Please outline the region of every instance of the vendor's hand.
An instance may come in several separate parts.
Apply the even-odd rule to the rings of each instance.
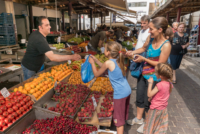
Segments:
[[[153,77],[150,77],[148,80],[148,82],[153,84],[154,80],[153,81]]]
[[[90,55],[89,59],[89,63],[94,64],[96,62],[94,60]]]
[[[128,56],[132,56],[133,55],[133,51],[127,51],[126,54]]]
[[[95,62],[99,61],[98,60],[95,56],[91,55],[90,56],[94,61]]]
[[[74,54],[72,57],[74,58],[71,60],[77,60],[75,61],[80,60],[81,60],[81,56],[77,54]]]
[[[136,57],[134,61],[133,59],[134,62],[139,63],[143,62],[144,58],[143,56],[139,55],[135,55],[137,58]]]

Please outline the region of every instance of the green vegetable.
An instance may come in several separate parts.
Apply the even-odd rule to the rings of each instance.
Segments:
[[[132,50],[133,46],[133,42],[132,41],[124,41],[122,42],[122,46],[126,47],[128,50]],[[129,42],[129,46],[128,43],[128,42]]]

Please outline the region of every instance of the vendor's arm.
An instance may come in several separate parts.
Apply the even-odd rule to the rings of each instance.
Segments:
[[[159,91],[156,85],[152,91],[153,82],[153,78],[151,77],[148,81],[149,85],[148,83],[148,90],[147,95],[148,97],[152,97]]]
[[[142,48],[140,48],[134,51],[129,51],[125,54],[128,56],[131,56],[135,54],[140,54],[144,52],[145,52],[146,48],[147,49],[150,39],[150,35],[149,35],[145,43]]]
[[[108,68],[109,61],[106,61],[97,72],[97,68],[96,68],[94,59],[90,57],[89,60],[90,64],[91,62],[93,72],[95,77],[98,77],[102,75]]]
[[[80,60],[81,59],[80,55],[76,54],[72,55],[62,55],[54,54],[53,51],[49,51],[44,54],[52,61],[59,62],[61,62],[69,60]]]
[[[103,42],[103,40],[99,40],[98,46],[99,48],[103,47],[104,40]]]

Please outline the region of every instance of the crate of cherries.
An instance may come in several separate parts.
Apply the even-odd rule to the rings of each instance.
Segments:
[[[98,116],[99,122],[111,121],[110,120],[112,119],[113,105],[113,92],[108,92],[105,94],[105,98],[104,98],[102,103],[101,104],[100,111],[101,112],[97,113],[97,118]]]

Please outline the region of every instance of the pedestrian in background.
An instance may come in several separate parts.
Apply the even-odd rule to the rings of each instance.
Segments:
[[[189,45],[189,36],[188,34],[184,32],[185,28],[185,23],[179,23],[178,26],[178,32],[175,33],[174,36],[172,43],[172,48],[170,56],[170,59],[173,70],[173,82],[175,85],[176,81],[176,70],[179,69],[183,56],[183,55],[187,53],[187,48]]]
[[[153,78],[150,78],[148,81],[148,92],[147,94],[151,103],[150,108],[147,115],[145,122],[144,129],[144,134],[154,134],[154,132],[158,133],[159,134],[165,134],[167,133],[168,123],[168,111],[167,113],[168,100],[173,87],[172,83],[171,83],[173,75],[173,71],[170,65],[165,63],[159,63],[155,68],[155,73],[157,77],[161,79],[161,82],[157,83],[155,87],[153,88],[152,89],[153,83]]]
[[[173,29],[173,33],[177,32],[178,24],[180,23],[176,22],[175,22],[171,25],[173,26],[172,31]]]

